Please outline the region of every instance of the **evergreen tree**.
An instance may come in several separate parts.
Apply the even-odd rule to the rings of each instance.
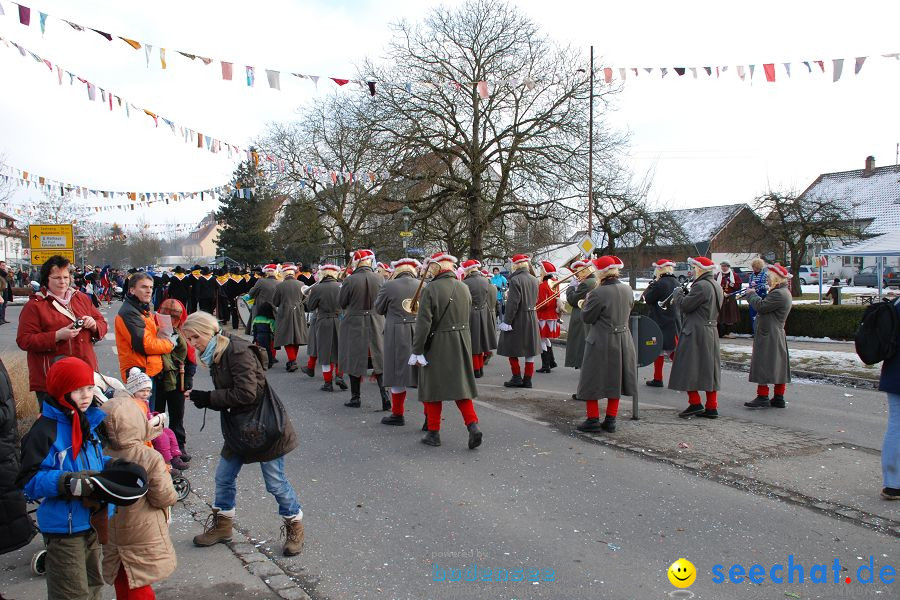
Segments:
[[[240,163],[234,172],[231,185],[233,189],[231,196],[222,202],[216,217],[221,226],[216,242],[220,253],[242,263],[255,264],[266,262],[272,258],[272,240],[267,228],[271,223],[276,204],[274,194],[265,181],[264,175],[259,171],[253,159]]]

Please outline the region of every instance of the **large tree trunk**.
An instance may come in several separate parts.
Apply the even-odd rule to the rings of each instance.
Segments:
[[[483,243],[485,228],[480,213],[481,206],[479,193],[477,191],[471,191],[467,200],[467,205],[469,220],[469,234],[470,239],[469,248],[469,256],[466,258],[482,260],[484,253]],[[475,182],[479,182],[478,177]]]

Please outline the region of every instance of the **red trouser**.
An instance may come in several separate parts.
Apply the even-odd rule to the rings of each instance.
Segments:
[[[774,395],[784,396],[786,388],[786,384],[774,384]],[[759,396],[768,397],[769,392],[768,385],[757,385],[757,395]]]
[[[706,391],[706,409],[712,410],[713,409],[717,409],[717,391]],[[694,405],[701,404],[702,402],[698,391],[688,391],[689,404]]]
[[[483,354],[476,354],[472,356],[473,370],[478,370],[483,368],[484,364],[484,358]]]
[[[124,567],[121,563],[114,582],[114,586],[116,594],[116,600],[155,600],[156,597],[150,585],[143,586],[138,588],[130,589],[126,573]]]
[[[287,354],[288,361],[295,362],[297,358],[299,347],[299,345],[285,345],[285,350]]]
[[[391,411],[393,415],[403,416],[404,412],[404,406],[406,395],[406,391],[396,393],[391,391]]]
[[[425,402],[424,405],[428,431],[439,431],[440,427],[442,407],[442,402]],[[462,415],[466,426],[479,422],[471,399],[464,399],[462,400],[457,400],[456,404]]]
[[[599,410],[599,401],[595,399],[591,400],[587,400],[586,405],[587,417],[591,419],[598,419],[600,415]],[[609,398],[607,401],[606,416],[611,417],[616,417],[617,415],[619,404],[619,398]]]
[[[512,374],[515,376],[521,374],[521,368],[517,357],[510,357],[509,361],[511,368]],[[525,365],[525,369],[524,376],[530,378],[533,376],[535,368],[533,361],[526,360]]]
[[[317,360],[318,359],[314,356],[310,356],[309,358],[308,356],[307,368],[311,370],[315,369]]]

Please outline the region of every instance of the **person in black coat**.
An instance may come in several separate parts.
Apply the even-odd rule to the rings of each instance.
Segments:
[[[16,486],[16,481],[20,467],[20,454],[16,436],[17,421],[14,396],[10,379],[3,363],[0,360],[0,554],[14,551],[29,544],[36,532],[34,524],[27,512],[26,500],[22,489]]]
[[[654,362],[654,374],[653,379],[646,382],[649,387],[663,387],[663,369],[665,354],[672,360],[677,343],[677,310],[672,302],[666,310],[659,306],[659,302],[663,301],[671,296],[675,288],[679,285],[677,279],[673,274],[675,262],[668,259],[660,259],[653,263],[655,279],[648,286],[642,295],[648,307],[648,315],[660,328],[663,334],[663,351]]]

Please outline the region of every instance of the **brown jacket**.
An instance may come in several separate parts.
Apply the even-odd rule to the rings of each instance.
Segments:
[[[106,452],[110,456],[139,464],[147,470],[149,487],[147,494],[132,505],[119,507],[109,522],[109,543],[103,547],[103,577],[109,583],[113,582],[121,565],[123,564],[131,589],[152,584],[168,577],[176,568],[176,553],[170,538],[167,517],[168,509],[176,503],[177,497],[161,454],[145,444],[158,432],[152,429],[146,417],[134,399],[126,393],[120,392],[101,407],[108,417],[104,420],[109,440]]]
[[[222,424],[229,418],[233,411],[249,410],[262,399],[266,380],[260,354],[253,349],[248,341],[235,337],[229,337],[230,343],[210,369],[215,389],[211,392],[210,409],[219,410]],[[286,414],[285,429],[280,440],[268,451],[257,455],[241,456],[243,463],[266,462],[281,457],[297,447],[297,436],[289,419]],[[221,455],[227,458],[236,455],[226,444],[222,447]]]

